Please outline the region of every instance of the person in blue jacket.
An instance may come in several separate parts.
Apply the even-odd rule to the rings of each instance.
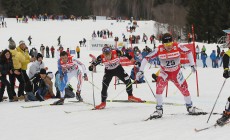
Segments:
[[[136,61],[133,68],[132,68],[131,72],[130,77],[132,80],[136,80],[136,73],[140,71],[139,70],[141,63],[137,61]],[[138,81],[137,79],[137,83],[145,83],[144,77],[140,78]]]
[[[210,56],[210,57],[212,61],[212,67],[215,68],[216,68],[216,58],[217,60],[216,52],[217,51],[213,50]]]
[[[207,67],[206,61],[207,57],[207,53],[206,55],[205,51],[201,51],[201,59],[203,64],[203,68]]]

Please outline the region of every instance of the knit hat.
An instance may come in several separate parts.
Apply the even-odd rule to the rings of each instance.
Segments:
[[[40,74],[46,74],[46,70],[45,69],[41,69],[40,72]]]
[[[19,42],[19,45],[24,44],[26,43],[22,40]]]
[[[169,43],[173,41],[172,39],[172,35],[169,33],[165,33],[162,37],[162,43]]]
[[[14,41],[13,40],[9,40],[9,49],[13,49],[12,50],[16,48],[16,45]]]
[[[43,59],[43,55],[40,53],[38,53],[36,58],[38,59],[38,58],[42,57]]]

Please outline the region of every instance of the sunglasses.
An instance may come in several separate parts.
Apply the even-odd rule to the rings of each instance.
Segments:
[[[173,42],[168,42],[170,43],[164,43],[165,48],[166,47],[168,47],[172,46]]]

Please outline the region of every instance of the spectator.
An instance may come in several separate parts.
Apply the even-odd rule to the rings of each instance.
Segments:
[[[206,52],[206,48],[203,44],[202,50],[200,50]]]
[[[207,54],[203,51],[201,51],[201,59],[203,64],[203,68],[207,67],[206,61],[207,57]]]
[[[59,36],[57,40],[58,42],[58,47],[61,43],[61,36]]]
[[[225,53],[225,51],[223,49],[222,52],[220,54],[220,60],[221,58],[220,66],[221,68],[223,61],[223,57]]]
[[[40,51],[44,58],[44,56],[45,46],[42,44],[41,43]]]
[[[213,50],[210,56],[210,57],[212,61],[212,68],[216,68],[216,63],[217,59],[216,52],[217,51]]]
[[[51,50],[51,53],[53,59],[54,57],[55,49],[53,45],[50,50]]]
[[[76,48],[77,58],[80,58],[80,47],[78,45]]]
[[[25,60],[25,59],[22,54],[17,51],[16,49],[16,45],[14,41],[12,40],[10,40],[9,43],[9,48],[12,55],[13,65],[14,69],[14,73],[9,75],[9,79],[11,84],[11,89],[13,93],[14,99],[15,100],[17,100],[18,99],[16,95],[14,87],[15,85],[15,79],[17,79],[19,81],[18,96],[20,100],[23,99],[24,99],[24,93],[25,81],[23,77],[21,67],[22,69],[22,64]]]
[[[139,62],[135,62],[135,64],[131,71],[130,77],[132,80],[136,80],[136,73],[140,71],[139,70],[141,63]],[[137,79],[137,83],[145,83],[144,77],[140,78],[138,81]]]
[[[6,75],[9,74],[13,74],[13,65],[12,56],[9,50],[8,51],[7,49],[3,51],[0,56],[1,60],[0,58],[0,78],[1,82],[0,95],[0,102],[4,101],[3,100],[3,97],[5,89],[5,85],[7,87],[7,91],[9,99],[10,103],[11,102],[17,101],[17,99],[16,97],[14,101],[14,99],[12,90],[10,82],[8,81]]]
[[[50,47],[46,46],[46,58],[49,58],[50,57],[49,52],[49,48]]]
[[[217,56],[219,59],[220,55],[220,48],[217,44]]]
[[[200,49],[198,45],[196,47],[196,59],[200,59],[199,58]]]
[[[29,45],[31,45],[32,41],[31,42],[32,38],[31,36],[28,37]]]

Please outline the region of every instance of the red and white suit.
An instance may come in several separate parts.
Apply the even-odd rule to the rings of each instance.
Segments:
[[[181,92],[184,96],[186,104],[192,104],[190,94],[188,90],[188,86],[186,81],[181,71],[180,66],[180,56],[182,53],[187,54],[187,56],[189,60],[191,66],[195,65],[193,57],[191,50],[184,46],[176,43],[173,43],[173,48],[169,51],[166,50],[163,45],[161,45],[157,48],[154,50],[143,59],[140,69],[140,71],[144,71],[144,68],[147,63],[149,59],[153,58],[158,57],[161,64],[159,65],[161,66],[160,73],[157,80],[156,87],[156,95],[157,105],[162,106],[162,93],[169,80],[172,81]]]

